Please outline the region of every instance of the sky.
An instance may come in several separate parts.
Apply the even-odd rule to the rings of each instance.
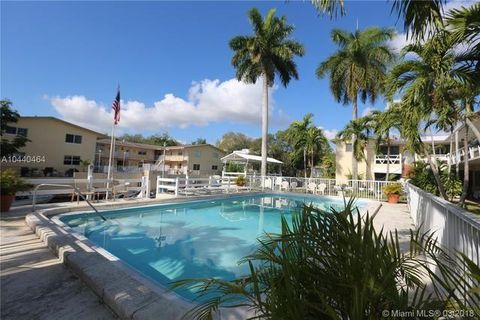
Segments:
[[[110,132],[113,119],[111,106],[119,84],[122,98],[121,120],[116,132],[148,135],[167,132],[185,144],[201,137],[214,144],[224,133],[231,131],[242,132],[251,137],[259,137],[261,133],[261,80],[251,86],[235,80],[235,71],[231,64],[232,53],[227,43],[236,35],[248,35],[253,33],[246,14],[250,8],[257,7],[263,15],[271,8],[276,8],[278,15],[285,15],[288,22],[295,27],[293,38],[303,44],[306,52],[304,57],[296,59],[300,80],[294,80],[285,88],[278,83],[271,90],[271,100],[269,132],[285,129],[292,121],[301,119],[306,113],[313,112],[315,124],[323,129],[330,139],[351,119],[351,107],[336,102],[330,92],[328,79],[316,79],[315,70],[321,62],[337,50],[330,40],[331,29],[337,28],[354,31],[357,26],[361,29],[372,26],[393,27],[399,32],[390,45],[397,50],[406,43],[401,21],[391,11],[391,1],[346,1],[347,16],[335,19],[319,16],[309,1],[291,1],[268,2],[174,1],[121,2],[102,1],[41,1],[35,2],[1,1],[1,47],[0,96],[11,100],[21,115],[53,116],[104,133]],[[380,99],[374,104],[360,105],[360,116],[374,109],[384,109],[385,101]],[[455,1],[449,7],[465,4]]]

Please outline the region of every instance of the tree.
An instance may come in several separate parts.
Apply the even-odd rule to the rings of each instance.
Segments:
[[[388,181],[390,174],[390,162],[391,142],[390,133],[393,128],[399,129],[401,122],[400,114],[398,111],[398,106],[392,104],[385,112],[377,111],[373,111],[366,119],[367,123],[370,122],[368,125],[371,127],[376,138],[376,149],[378,150],[381,144],[386,143],[387,145],[387,151],[386,172],[385,181]]]
[[[207,144],[207,142],[205,138],[197,138],[196,140],[192,142],[192,145]]]
[[[275,83],[275,76],[279,77],[281,83],[286,87],[292,78],[298,79],[298,74],[296,65],[293,59],[296,56],[303,56],[304,52],[303,46],[290,38],[295,27],[287,24],[285,15],[280,18],[275,16],[275,9],[271,9],[267,14],[264,19],[255,7],[249,11],[248,16],[253,28],[254,34],[251,36],[238,36],[233,38],[229,44],[234,53],[232,60],[232,64],[236,70],[236,75],[237,79],[249,83],[255,83],[261,77],[263,81],[262,126],[262,153],[261,175],[265,177],[267,170],[268,118],[269,98],[268,94],[269,88]]]
[[[425,147],[420,137],[420,128],[424,122],[431,120],[432,115],[445,113],[455,109],[455,102],[458,98],[459,89],[469,84],[473,86],[471,76],[460,68],[457,68],[455,56],[451,49],[452,39],[446,33],[440,33],[423,44],[414,44],[406,46],[403,51],[405,55],[412,52],[416,58],[403,61],[393,67],[387,78],[387,96],[391,99],[399,93],[403,96],[400,105],[402,110],[401,114],[402,124],[401,133],[407,141],[407,148],[417,153],[425,155],[431,167],[441,195],[444,199],[448,199],[445,189],[441,180],[436,160],[432,160],[431,154]]]
[[[332,93],[336,100],[345,104],[352,104],[352,120],[358,119],[358,109],[357,104],[359,99],[364,103],[369,99],[373,104],[382,91],[384,80],[386,77],[387,67],[394,59],[394,55],[386,42],[394,37],[394,31],[388,29],[374,28],[368,28],[364,30],[352,33],[342,30],[336,29],[332,30],[331,35],[332,41],[339,46],[339,50],[320,64],[315,73],[320,80],[329,74],[330,88]],[[353,179],[358,179],[358,171],[356,158],[352,157],[352,171]],[[354,134],[351,138],[354,145],[356,136]]]
[[[217,143],[217,147],[223,150],[227,153],[230,153],[237,150],[248,149],[251,141],[251,139],[244,134],[239,132],[238,133],[232,132],[226,132],[222,137]]]
[[[309,152],[310,168],[310,176],[312,179],[315,163],[315,155],[321,152],[322,147],[328,143],[328,141],[324,135],[323,131],[317,127],[313,126],[309,128],[305,134],[306,138],[306,148]]]
[[[168,146],[176,146],[180,144],[176,139],[171,136],[166,132],[163,133],[152,135],[148,137],[145,137],[141,134],[129,135],[131,134],[124,134],[121,136],[117,137],[117,140],[123,140],[131,142],[149,144],[161,146],[165,145]]]
[[[313,114],[308,112],[301,121],[295,121],[291,123],[286,133],[286,137],[293,146],[294,150],[291,157],[300,158],[303,154],[303,161],[305,173],[305,178],[307,174],[307,138],[306,133],[309,128],[313,125]]]
[[[361,118],[352,120],[341,130],[337,134],[337,139],[345,143],[349,142],[352,143],[352,156],[356,161],[360,161],[365,160],[367,170],[365,178],[368,179],[367,175],[369,171],[369,163],[366,157],[365,153],[365,149],[367,146],[371,137],[371,128],[368,122],[368,118]],[[352,175],[352,179],[356,180],[355,176]],[[352,137],[356,137],[355,141]]]
[[[1,108],[0,127],[1,144],[0,155],[1,157],[5,157],[17,154],[20,148],[24,147],[29,140],[24,135],[18,134],[12,139],[5,139],[4,136],[9,125],[10,124],[17,123],[20,115],[17,111],[12,109],[12,103],[9,99],[5,99],[0,101]]]

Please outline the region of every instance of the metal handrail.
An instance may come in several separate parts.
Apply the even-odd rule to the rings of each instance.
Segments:
[[[89,206],[94,210],[96,214],[102,218],[105,222],[107,220],[91,203],[82,193],[76,186],[69,185],[63,184],[38,184],[34,189],[33,197],[32,202],[32,212],[34,212],[35,211],[36,201],[37,192],[39,188],[43,186],[60,187],[66,187],[74,189],[75,192],[85,201],[86,201]]]

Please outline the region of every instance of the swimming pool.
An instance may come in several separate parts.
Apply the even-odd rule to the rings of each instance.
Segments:
[[[103,215],[108,218],[107,223],[92,213],[85,213],[61,215],[59,220],[97,245],[102,247],[142,274],[163,286],[180,279],[214,277],[231,280],[248,273],[248,265],[238,265],[238,260],[253,252],[257,243],[257,238],[264,232],[279,233],[281,217],[286,216],[288,220],[293,210],[300,209],[306,202],[324,210],[343,208],[343,200],[327,197],[293,194],[253,194],[217,199],[210,199],[169,204],[102,211]],[[191,293],[184,291],[178,293],[188,299],[194,298]],[[363,207],[365,203],[357,200],[357,207]]]

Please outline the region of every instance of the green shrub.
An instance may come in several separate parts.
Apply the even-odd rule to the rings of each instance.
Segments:
[[[428,163],[420,161],[414,163],[413,169],[409,175],[410,181],[412,184],[426,191],[435,195],[439,196],[439,191],[432,171]],[[438,163],[440,178],[445,188],[447,195],[451,201],[462,193],[463,187],[462,183],[455,175],[452,171],[449,175],[448,169],[445,163],[440,162]]]
[[[389,183],[383,187],[383,191],[386,196],[393,194],[395,194],[399,195],[403,194],[403,187],[401,183]]]
[[[246,181],[245,176],[241,175],[239,175],[235,180],[235,184],[238,186],[244,186],[246,185]]]
[[[15,171],[10,169],[0,171],[0,195],[15,195],[16,192],[21,191],[26,191],[31,189],[32,187],[31,185],[26,183],[24,179],[19,176]]]
[[[249,319],[382,319],[382,310],[418,311],[456,309],[467,310],[480,317],[480,292],[478,286],[479,268],[465,257],[458,255],[452,260],[430,235],[411,232],[409,251],[402,253],[397,233],[383,234],[377,232],[369,215],[362,216],[350,199],[344,212],[326,212],[310,207],[304,207],[302,211],[292,213],[292,221],[287,221],[287,216],[282,216],[281,234],[266,234],[260,239],[258,248],[254,254],[245,258],[240,262],[249,264],[250,274],[233,281],[224,281],[217,278],[180,280],[174,283],[172,287],[196,291],[199,304],[185,316],[200,319],[211,319],[221,306],[227,307],[243,306],[249,308],[256,315]],[[426,283],[431,283],[436,290],[426,291]],[[432,264],[437,265],[437,274],[430,270]]]

